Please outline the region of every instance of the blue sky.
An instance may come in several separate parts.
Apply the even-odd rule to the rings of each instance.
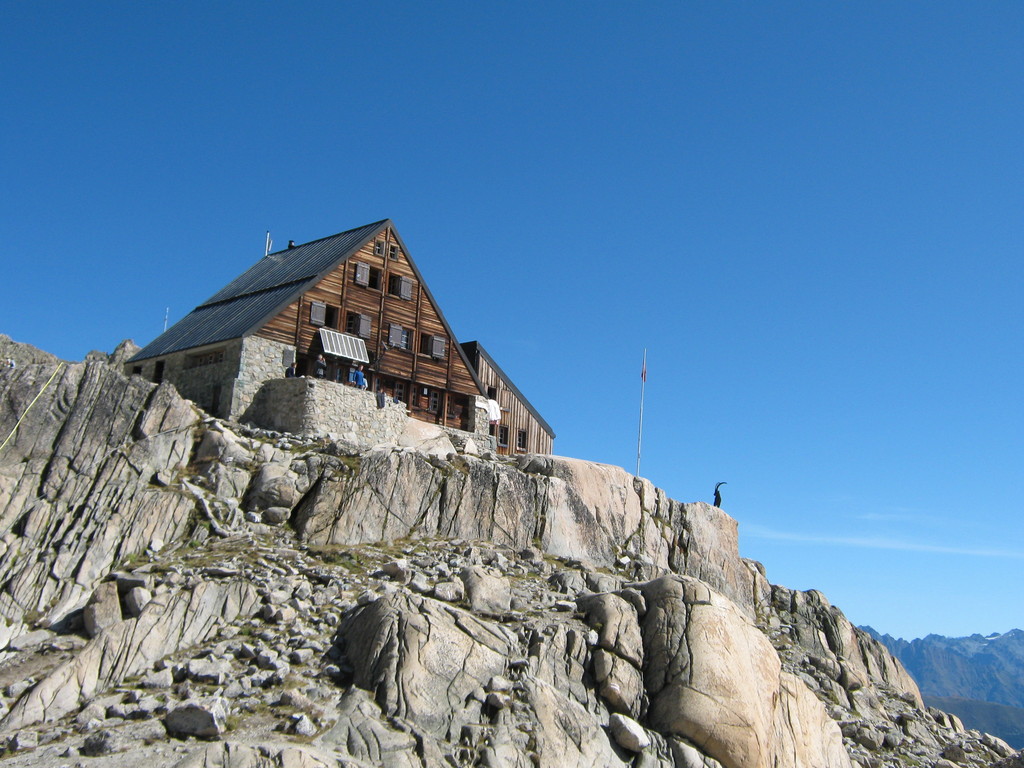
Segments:
[[[710,500],[715,482],[725,480],[723,507],[740,522],[741,554],[764,562],[771,582],[821,590],[854,621],[902,637],[986,633],[1024,626],[1019,574],[1024,563],[1022,378],[1024,251],[1024,5],[1009,2],[803,3],[264,3],[6,2],[0,3],[0,170],[0,225],[5,244],[0,332],[73,360],[129,337],[144,345],[162,330],[166,307],[173,323],[261,256],[268,228],[278,248],[392,217],[460,339],[481,341],[553,426],[558,453],[635,468],[641,356],[649,349],[642,473],[680,500]]]

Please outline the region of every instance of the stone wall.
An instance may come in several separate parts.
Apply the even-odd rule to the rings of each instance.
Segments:
[[[213,415],[224,418],[237,418],[250,406],[255,395],[264,381],[283,378],[285,369],[284,356],[286,351],[294,352],[294,346],[251,336],[201,348],[195,348],[125,365],[125,373],[132,374],[140,367],[139,375],[154,382],[158,363],[163,362],[164,367],[162,379],[174,385],[180,394]],[[212,355],[223,356],[219,362],[204,362],[196,364]]]
[[[309,436],[330,436],[358,445],[371,446],[384,443],[395,444],[403,433],[408,416],[404,404],[388,402],[384,408],[378,408],[375,395],[344,384],[307,377],[288,379],[274,379],[264,382],[239,420],[263,428]]]
[[[378,409],[374,395],[343,384],[311,378],[285,379],[284,373],[287,354],[294,355],[294,346],[254,336],[250,336],[205,348],[188,350],[124,366],[129,374],[138,366],[144,378],[153,381],[158,361],[164,362],[163,379],[173,384],[181,395],[215,416],[250,423],[262,428],[304,435],[331,435],[359,445],[371,446],[383,443],[395,443],[404,431],[407,412],[404,404],[389,403],[384,409]],[[469,432],[445,428],[458,447],[470,436],[480,449],[496,450],[495,439],[490,435],[485,398],[476,395],[468,417]],[[196,363],[212,353],[223,357],[219,362]]]
[[[242,338],[237,378],[233,383],[230,418],[239,418],[251,405],[257,393],[265,382],[283,378],[287,366],[285,362],[287,352],[294,360],[295,346],[273,341],[256,336]]]
[[[163,362],[164,367],[162,380],[173,384],[181,396],[194,402],[209,413],[221,417],[229,417],[243,340],[236,339],[205,348],[187,350],[135,363],[125,363],[126,374],[138,373],[149,381],[155,381],[158,363]],[[196,358],[223,352],[222,362],[195,365]]]
[[[307,436],[329,436],[360,446],[370,447],[382,444],[397,444],[410,418],[405,405],[387,400],[384,408],[378,408],[375,394],[344,384],[308,377],[289,379],[277,378],[262,382],[249,406],[239,415],[238,420],[261,428]],[[479,449],[495,451],[495,439],[489,435],[485,407],[482,418],[476,419],[477,430],[473,432],[444,428],[459,449],[471,438]]]
[[[448,427],[444,428],[452,440],[454,445],[461,450],[464,446],[467,439],[471,438],[478,448],[485,450],[496,451],[497,447],[496,438],[489,433],[489,423],[485,397],[480,396],[473,396],[474,403],[468,418],[468,432]]]

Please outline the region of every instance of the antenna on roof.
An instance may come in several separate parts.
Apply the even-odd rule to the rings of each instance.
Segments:
[[[266,233],[266,237],[265,256],[269,255],[272,245],[272,241],[269,230]]]
[[[164,332],[167,332],[169,313],[169,308],[168,306],[165,310],[164,326],[163,327]]]

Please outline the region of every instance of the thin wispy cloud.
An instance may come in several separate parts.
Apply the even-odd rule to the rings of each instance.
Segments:
[[[1012,550],[963,547],[927,544],[883,537],[831,536],[778,531],[757,525],[744,525],[741,530],[742,534],[749,537],[807,544],[841,546],[874,549],[959,555],[992,558],[1024,559],[1024,552]]]
[[[883,522],[917,522],[928,519],[926,515],[920,513],[902,512],[869,512],[855,515],[855,519],[864,521]]]

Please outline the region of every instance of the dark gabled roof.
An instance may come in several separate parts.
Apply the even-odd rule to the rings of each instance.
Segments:
[[[380,221],[267,255],[142,349],[128,362],[133,362],[243,337],[256,331],[303,293],[314,286],[339,264],[351,257],[368,241],[390,226],[423,291],[435,309],[442,324],[451,339],[457,339],[391,220]],[[463,347],[456,343],[455,348],[481,394],[485,391]]]
[[[357,252],[364,243],[392,223],[388,218],[374,223],[267,255],[146,346],[132,358],[132,362],[242,337],[255,331],[302,293],[317,283],[331,270]]]
[[[472,364],[472,367],[478,371],[477,361],[481,356],[497,374],[509,390],[522,402],[544,430],[554,439],[555,434],[550,426],[515,385],[508,376],[478,341],[471,341],[460,344]]]

